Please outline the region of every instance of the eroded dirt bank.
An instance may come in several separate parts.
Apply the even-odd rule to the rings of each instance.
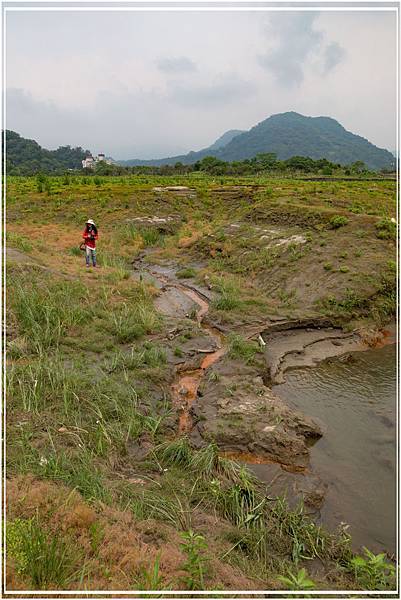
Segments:
[[[278,318],[268,321],[264,327],[260,324],[236,328],[245,338],[257,340],[261,348],[256,360],[249,364],[231,355],[227,328],[210,318],[209,307],[216,294],[208,286],[179,281],[175,275],[177,265],[148,264],[144,254],[134,264],[133,278],[145,279],[159,289],[155,304],[171,323],[169,338],[172,342],[182,331],[182,321],[190,317],[197,322],[198,332],[180,357],[173,357],[175,375],[171,388],[173,403],[178,415],[177,433],[188,435],[193,445],[198,448],[211,441],[217,444],[224,455],[249,464],[270,464],[272,469],[271,492],[279,494],[285,491],[294,502],[302,498],[311,512],[318,511],[323,503],[327,485],[310,468],[310,447],[324,434],[325,424],[289,407],[272,391],[271,386],[283,381],[287,370],[302,366],[314,366],[325,359],[342,356],[346,358],[350,352],[363,350],[383,342],[388,336],[375,331],[345,331],[324,317],[292,319]]]

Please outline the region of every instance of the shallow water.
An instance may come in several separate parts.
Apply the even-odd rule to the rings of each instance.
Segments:
[[[335,361],[323,364],[313,369],[300,369],[286,373],[286,383],[274,387],[274,391],[286,401],[288,405],[322,421],[326,432],[311,450],[311,467],[328,485],[327,495],[321,511],[322,521],[332,530],[342,521],[348,522],[355,547],[365,545],[376,552],[384,549],[394,553],[396,541],[396,345],[392,344],[382,348],[353,354],[351,362]]]

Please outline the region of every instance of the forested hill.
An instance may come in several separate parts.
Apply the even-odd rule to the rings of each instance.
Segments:
[[[44,172],[63,172],[68,169],[77,169],[82,167],[81,161],[91,152],[84,150],[80,147],[72,148],[69,145],[60,147],[56,150],[50,151],[42,148],[38,143],[33,140],[23,138],[17,133],[7,129],[3,134],[3,153],[4,151],[4,134],[6,134],[6,164],[7,174],[12,175],[28,175],[43,171]]]
[[[348,131],[334,119],[327,117],[307,117],[295,112],[286,112],[269,117],[246,132],[237,134],[222,147],[213,146],[198,152],[191,152],[186,155],[154,160],[138,160],[120,161],[120,164],[131,165],[158,165],[173,164],[178,161],[184,164],[191,164],[203,158],[208,154],[227,162],[249,159],[259,154],[274,153],[279,160],[285,160],[293,156],[302,156],[317,159],[325,158],[331,162],[346,165],[359,161],[365,163],[368,168],[376,170],[384,168],[391,168],[394,164],[394,157],[389,151],[377,147],[364,138]]]

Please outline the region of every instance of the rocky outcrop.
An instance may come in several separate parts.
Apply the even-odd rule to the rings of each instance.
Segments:
[[[214,440],[223,451],[233,451],[239,453],[249,453],[287,466],[295,470],[301,470],[308,466],[309,460],[308,446],[322,435],[321,427],[313,420],[298,412],[289,409],[270,389],[265,386],[261,377],[255,377],[255,369],[224,357],[213,369],[213,376],[207,374],[198,391],[198,397],[192,407],[192,416],[196,431],[193,435],[193,441],[198,444]]]

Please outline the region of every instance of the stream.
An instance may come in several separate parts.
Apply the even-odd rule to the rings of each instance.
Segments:
[[[186,371],[182,374],[178,374],[176,381],[172,384],[172,394],[175,405],[182,409],[179,418],[179,433],[184,433],[189,432],[192,428],[192,421],[190,415],[190,409],[193,403],[196,398],[199,385],[206,369],[219,360],[225,354],[221,333],[216,329],[202,323],[202,319],[209,309],[209,303],[201,297],[199,293],[189,288],[180,286],[182,292],[197,304],[199,307],[196,314],[199,327],[201,326],[210,336],[216,342],[217,350],[207,353],[201,363],[200,368],[192,371]]]
[[[324,435],[311,449],[311,462],[309,472],[316,474],[327,486],[319,518],[328,529],[333,530],[342,522],[349,523],[354,549],[365,546],[376,552],[385,550],[390,553],[395,552],[396,540],[396,346],[394,337],[384,347],[352,353],[350,360],[338,359],[324,362],[313,368],[299,368],[287,372],[283,383],[272,388],[289,406],[319,420],[324,427]],[[226,351],[221,331],[201,322],[209,307],[208,299],[191,287],[174,281],[160,270],[146,270],[161,283],[166,293],[173,290],[186,297],[198,306],[196,313],[198,325],[208,333],[216,349],[207,353],[197,369],[177,371],[172,387],[173,403],[179,413],[179,433],[184,434],[192,430],[192,421],[190,411],[206,369],[220,359]],[[272,465],[267,465],[251,456],[242,458],[262,481],[270,482],[272,478]]]

